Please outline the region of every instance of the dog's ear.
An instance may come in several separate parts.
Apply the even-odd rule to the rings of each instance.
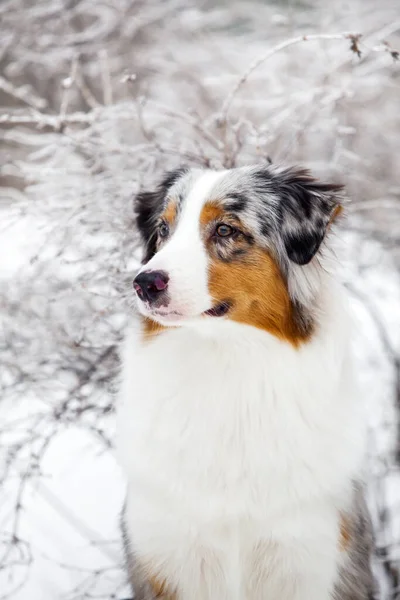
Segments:
[[[144,264],[148,262],[156,252],[157,246],[157,228],[158,220],[162,213],[165,206],[165,201],[168,191],[172,186],[186,171],[183,167],[175,170],[167,172],[160,183],[153,192],[140,192],[136,197],[134,203],[135,205],[136,221],[137,226],[145,246],[145,250],[143,260]]]
[[[308,170],[302,169],[290,169],[281,175],[279,184],[281,235],[289,260],[301,265],[307,265],[316,254],[323,240],[329,225],[341,211],[341,202],[343,186],[338,184],[322,183],[312,177]]]

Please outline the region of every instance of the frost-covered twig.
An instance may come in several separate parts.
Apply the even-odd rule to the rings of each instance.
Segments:
[[[47,101],[43,98],[37,96],[30,87],[25,85],[17,87],[3,76],[0,76],[0,90],[29,106],[37,110],[41,110],[47,107]]]
[[[105,105],[111,105],[113,102],[113,95],[111,79],[109,61],[107,51],[103,48],[99,53],[99,58],[101,66],[101,74],[103,93],[103,101]]]
[[[341,32],[342,33],[326,34],[322,33],[318,34],[300,35],[288,40],[283,41],[267,51],[252,62],[236,83],[225,99],[221,111],[221,123],[225,123],[227,118],[230,107],[236,95],[240,89],[256,69],[274,55],[294,45],[307,41],[340,40],[346,39],[351,41],[351,50],[357,54],[360,52],[358,48],[358,42],[361,36],[361,33]]]
[[[22,125],[32,126],[38,129],[50,128],[55,131],[62,131],[66,125],[90,125],[94,120],[96,115],[92,112],[86,113],[75,113],[56,116],[35,112],[29,115],[17,115],[8,113],[0,114],[0,126],[3,125],[13,126]]]
[[[69,76],[62,81],[62,87],[63,89],[61,101],[59,114],[59,118],[60,122],[64,122],[65,117],[67,113],[70,99],[70,92],[71,88],[75,83],[78,67],[78,58],[74,57],[72,61],[71,68]]]

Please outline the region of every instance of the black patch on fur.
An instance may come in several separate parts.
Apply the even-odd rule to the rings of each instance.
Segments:
[[[289,259],[300,265],[304,265],[310,262],[318,250],[326,233],[326,229],[335,209],[340,204],[337,195],[343,188],[340,184],[322,183],[312,177],[308,170],[297,168],[275,171],[264,168],[253,174],[257,193],[264,195],[267,201],[271,196],[275,197],[278,204],[275,219]],[[263,221],[260,229],[263,236],[270,236],[270,224],[264,220],[267,218],[263,214]]]
[[[261,234],[266,237],[267,237],[270,235],[271,231],[271,225],[265,221],[265,217],[263,222],[260,218],[258,220],[262,223],[261,226]]]
[[[323,239],[323,232],[313,232],[313,233],[305,231],[306,232],[294,234],[290,232],[285,235],[284,241],[287,252],[290,259],[298,264],[303,265],[308,263],[316,253]]]
[[[275,175],[266,167],[254,172],[253,177],[255,185],[255,192],[262,194],[269,194],[274,191],[273,185],[273,179],[279,177]]]
[[[248,202],[247,198],[243,195],[238,193],[233,193],[229,195],[229,199],[233,201],[226,203],[225,207],[228,211],[237,212],[241,212],[246,209]]]
[[[314,179],[306,169],[289,169],[273,176],[270,183],[279,197],[279,217],[282,237],[289,259],[300,265],[308,264],[316,254],[323,240],[330,220],[339,203],[337,195],[344,187],[337,184],[325,184]]]
[[[255,241],[254,237],[252,235],[245,233],[241,233],[241,234],[246,241],[249,245],[253,245]]]
[[[247,248],[227,248],[225,244],[221,243],[220,245],[216,247],[216,252],[218,257],[222,262],[226,263],[230,263],[243,257],[247,254]]]
[[[233,250],[232,255],[233,258],[238,258],[246,255],[247,253],[248,252],[244,249],[242,248],[238,248]]]
[[[157,220],[162,213],[164,208],[164,202],[168,191],[176,181],[186,173],[188,169],[180,168],[167,173],[154,192],[140,192],[135,199],[136,224],[140,233],[145,246],[145,250],[143,260],[143,264],[148,262],[156,252],[157,246]]]

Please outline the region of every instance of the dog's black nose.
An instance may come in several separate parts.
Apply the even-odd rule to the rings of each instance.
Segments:
[[[164,271],[145,271],[138,275],[133,282],[133,286],[137,294],[141,300],[151,303],[160,297],[163,292],[167,289],[169,277]]]

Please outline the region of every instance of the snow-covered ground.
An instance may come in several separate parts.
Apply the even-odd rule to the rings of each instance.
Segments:
[[[3,545],[0,558],[15,565],[10,569],[0,571],[0,597],[9,595],[18,600],[54,600],[58,598],[84,598],[87,591],[92,597],[125,598],[122,550],[119,528],[119,517],[124,497],[124,481],[111,449],[107,451],[90,429],[72,424],[54,434],[46,453],[41,460],[41,474],[24,483],[22,496],[18,500],[21,489],[21,476],[26,465],[21,460],[21,472],[17,463],[2,486],[0,509],[0,528]],[[32,223],[22,217],[15,222],[10,214],[4,213],[4,228],[0,235],[1,247],[7,249],[0,261],[0,283],[5,286],[23,269],[42,246],[44,238],[41,228],[32,228]],[[32,421],[43,409],[43,403],[52,402],[51,393],[48,398],[39,398],[28,390],[27,394],[15,401],[4,396],[0,405],[0,421],[2,430],[8,433],[6,441],[11,446],[21,433],[29,429]],[[9,537],[15,526],[16,507],[20,501],[23,506],[18,521],[16,534],[24,543],[18,544],[10,550]],[[113,417],[109,416],[106,426],[112,436]],[[3,465],[7,449],[3,448]],[[46,436],[45,427],[39,435]]]

